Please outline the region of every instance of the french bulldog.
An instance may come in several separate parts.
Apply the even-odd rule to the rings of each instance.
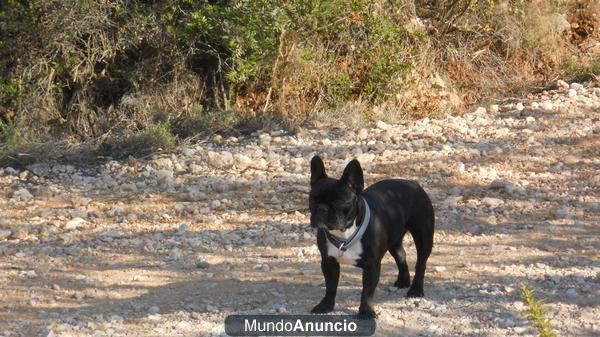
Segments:
[[[334,309],[335,300],[340,272],[340,263],[353,265],[362,269],[362,290],[359,314],[371,317],[376,317],[372,302],[380,276],[382,258],[387,251],[393,256],[398,268],[398,277],[393,286],[400,288],[410,287],[406,297],[424,297],[424,276],[427,260],[432,250],[434,230],[434,211],[430,198],[418,183],[406,180],[390,179],[380,181],[365,189],[362,168],[356,158],[348,163],[339,180],[328,177],[322,159],[318,156],[314,156],[311,161],[310,191],[309,202],[311,227],[317,228],[317,243],[321,256],[321,268],[325,279],[326,293],[322,300],[312,309],[311,313],[328,313]],[[417,251],[417,260],[412,285],[402,242],[406,232],[411,232]]]

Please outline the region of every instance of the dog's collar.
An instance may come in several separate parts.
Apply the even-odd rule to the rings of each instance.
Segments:
[[[366,230],[370,221],[370,208],[365,198],[361,196],[360,198],[364,205],[364,215],[361,223],[358,225],[358,214],[355,220],[358,226],[354,233],[350,237],[345,240],[335,236],[327,231],[325,231],[327,238],[335,247],[339,249],[341,256],[348,249],[361,239],[362,236]]]

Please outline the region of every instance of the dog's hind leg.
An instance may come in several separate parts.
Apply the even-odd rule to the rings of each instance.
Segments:
[[[407,293],[407,297],[420,297],[424,296],[424,276],[427,260],[432,250],[433,242],[433,219],[420,226],[414,226],[410,231],[415,243],[417,254],[417,259],[414,277],[411,287]]]
[[[406,260],[406,253],[403,246],[403,235],[396,244],[391,247],[388,251],[393,257],[395,261],[398,268],[398,275],[397,280],[394,284],[395,287],[400,288],[407,288],[410,284],[410,275],[408,267]]]

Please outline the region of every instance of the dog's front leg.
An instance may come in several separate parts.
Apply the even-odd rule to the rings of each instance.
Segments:
[[[372,302],[374,295],[375,290],[379,281],[381,266],[380,262],[378,262],[373,265],[367,266],[363,269],[363,288],[361,296],[361,301],[359,309],[359,315],[365,315],[371,317],[376,317],[376,314],[372,306]]]
[[[326,293],[324,297],[319,304],[314,307],[311,311],[313,313],[327,313],[333,311],[339,278],[340,270],[340,266],[336,259],[332,257],[328,256],[323,256],[321,262],[321,267],[325,280],[326,289]]]

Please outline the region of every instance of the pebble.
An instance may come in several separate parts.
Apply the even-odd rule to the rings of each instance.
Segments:
[[[558,90],[559,89],[564,91],[569,89],[569,87],[570,87],[568,83],[562,80],[558,80],[557,83]]]
[[[86,224],[86,222],[83,218],[79,217],[75,217],[69,221],[64,225],[64,229],[69,230],[73,230],[81,227]]]
[[[27,189],[23,188],[21,188],[13,193],[13,198],[18,199],[22,201],[28,201],[34,198],[34,197]]]
[[[567,298],[571,299],[576,298],[578,294],[577,293],[576,289],[572,288],[570,288],[566,290],[565,294]]]
[[[521,111],[524,110],[524,106],[523,103],[519,102],[520,103],[517,103],[515,107],[517,111]]]
[[[595,331],[595,314],[588,305],[597,289],[597,268],[582,262],[595,251],[594,241],[585,235],[593,226],[594,212],[600,209],[592,191],[600,179],[590,176],[599,162],[585,140],[598,134],[595,112],[600,96],[600,88],[570,84],[562,91],[552,90],[501,106],[493,104],[462,115],[444,115],[398,124],[376,121],[373,128],[338,129],[298,127],[294,132],[274,130],[233,137],[212,136],[213,142],[182,146],[181,151],[145,159],[110,161],[91,167],[77,168],[61,165],[31,166],[26,171],[0,167],[0,187],[5,198],[0,200],[0,255],[6,265],[2,278],[22,280],[18,294],[9,288],[23,314],[42,317],[56,335],[120,335],[124,333],[168,335],[209,331],[216,336],[222,334],[222,320],[228,313],[280,313],[303,311],[316,303],[324,290],[314,229],[310,229],[307,202],[310,159],[315,154],[322,154],[331,177],[339,177],[350,158],[358,157],[362,164],[367,185],[386,176],[417,180],[431,196],[436,215],[436,233],[430,279],[425,276],[430,295],[419,300],[378,301],[383,336],[393,335],[399,328],[434,336],[457,335],[520,335],[533,333],[518,294],[518,281],[528,280],[540,296],[550,299],[546,308],[562,323],[555,328],[562,336],[574,331]],[[360,301],[360,271],[350,267],[343,270],[339,290],[344,292],[338,310],[351,313]],[[103,313],[89,314],[86,299],[107,298]],[[407,291],[385,286],[384,298],[401,299]],[[19,310],[8,302],[5,315],[11,319]],[[539,233],[564,240],[535,241]],[[142,312],[141,320],[130,320],[131,312]],[[11,322],[16,334],[31,335]],[[408,238],[406,250],[414,253],[414,243]],[[455,256],[449,265],[439,256]],[[182,281],[182,277],[200,284],[196,287]],[[307,297],[302,282],[313,289]],[[86,279],[79,267],[86,264]],[[158,292],[147,288],[159,284]]]
[[[12,233],[12,231],[7,229],[0,229],[0,240],[4,240],[8,238]]]
[[[500,199],[491,197],[485,197],[482,201],[483,204],[491,208],[496,208],[504,204],[504,201]]]

